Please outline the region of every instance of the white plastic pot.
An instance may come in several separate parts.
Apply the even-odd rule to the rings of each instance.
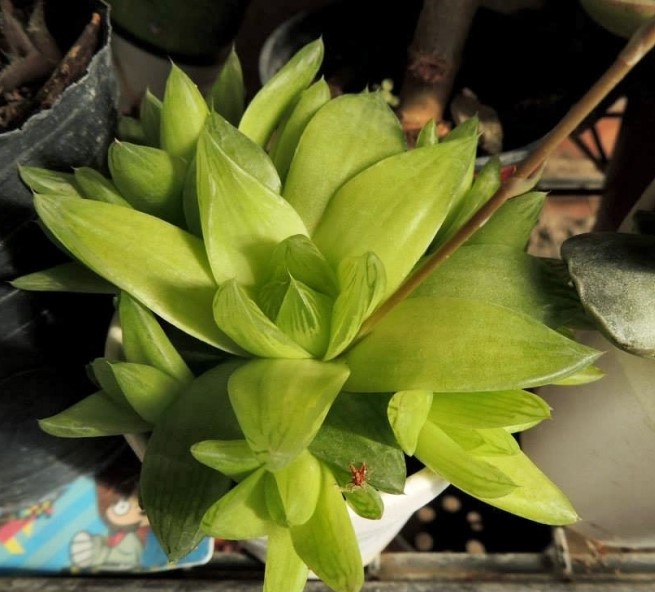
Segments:
[[[383,551],[415,512],[441,494],[450,485],[447,481],[427,468],[425,468],[410,476],[406,481],[404,494],[396,495],[385,493],[381,494],[384,504],[384,514],[380,520],[370,520],[362,518],[349,510],[354,529],[358,540],[363,563],[367,566]],[[115,317],[111,324],[106,342],[105,355],[108,359],[120,359],[121,351],[121,329]],[[125,439],[138,458],[142,461],[146,452],[147,438],[142,434],[126,434]],[[250,552],[262,561],[265,561],[266,555],[267,540],[263,538],[243,541],[242,545]]]
[[[577,387],[546,387],[538,392],[553,408],[553,419],[525,432],[522,437],[523,447],[536,464],[568,495],[583,521],[571,526],[574,531],[608,545],[635,548],[655,547],[655,472],[652,467],[655,456],[655,360],[642,358],[623,352],[608,342],[597,332],[580,332],[577,337],[581,342],[605,352],[596,364],[607,374],[600,381]],[[643,195],[619,230],[626,232],[633,231],[632,218],[637,209],[652,210],[655,203],[655,181]]]

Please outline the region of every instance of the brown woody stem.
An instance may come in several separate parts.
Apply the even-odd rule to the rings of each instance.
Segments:
[[[528,157],[519,164],[515,172],[457,233],[438,250],[397,289],[365,322],[360,330],[357,341],[368,335],[379,322],[396,306],[408,297],[435,269],[445,261],[487,221],[509,199],[521,194],[525,181],[537,172],[560,143],[568,137],[592,111],[644,56],[655,46],[655,18],[646,23],[635,33],[610,67],[579,101],[574,105],[560,122]]]

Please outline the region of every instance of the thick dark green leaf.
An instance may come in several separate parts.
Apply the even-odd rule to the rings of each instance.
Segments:
[[[243,288],[233,279],[223,284],[216,294],[213,306],[215,321],[218,327],[228,335],[246,351],[253,355],[265,358],[310,358],[310,354],[286,334],[264,314]]]
[[[220,472],[236,481],[240,481],[260,467],[261,463],[255,456],[245,440],[206,440],[195,444],[191,448],[192,455],[200,462]]]
[[[196,180],[203,234],[208,255],[216,281],[220,283],[235,278],[243,285],[252,285],[262,280],[271,251],[277,244],[291,235],[308,234],[300,217],[284,199],[261,182],[232,158],[223,148],[210,131],[205,131],[200,137],[196,159]]]
[[[58,265],[48,269],[19,277],[11,282],[12,286],[23,290],[38,291],[57,291],[91,293],[103,293],[110,294],[119,292],[117,288],[89,269],[76,262],[71,262]]]
[[[43,431],[54,436],[73,438],[121,435],[128,433],[136,433],[149,431],[152,426],[132,410],[124,406],[117,405],[105,392],[101,391],[89,396],[59,414],[39,420],[39,425]]]
[[[279,470],[293,461],[313,440],[348,374],[348,370],[343,364],[323,362],[315,360],[263,359],[250,361],[233,374],[229,382],[230,399],[240,425],[253,452],[270,470]]]
[[[375,253],[383,263],[387,281],[387,294],[392,293],[405,278],[429,246],[451,206],[471,184],[477,139],[472,137],[413,150],[392,156],[369,167],[345,183],[330,201],[313,236],[314,242],[335,269],[342,260],[369,252]]]
[[[386,277],[383,265],[379,258],[373,253],[368,252],[358,257],[350,257],[341,262],[338,268],[340,291],[332,311],[331,330],[329,346],[324,358],[332,359],[341,353],[355,338],[363,322],[380,302],[384,295],[386,287]]]
[[[161,149],[124,142],[116,141],[110,148],[108,154],[109,167],[113,181],[123,197],[136,209],[181,226],[183,225],[182,191],[187,167],[186,161]]]
[[[343,484],[350,480],[350,464],[359,467],[365,463],[367,467],[367,481],[376,488],[387,492],[399,494],[404,491],[405,479],[405,462],[403,453],[397,444],[388,422],[386,411],[391,396],[381,394],[369,395],[342,393],[336,400],[317,435],[310,446],[310,450],[315,456],[328,465]]]
[[[307,125],[300,139],[284,186],[283,195],[300,214],[311,234],[318,224],[326,207],[337,189],[349,179],[367,167],[383,159],[406,150],[405,138],[397,118],[377,92],[357,95],[344,95],[329,102],[319,110]]]
[[[548,261],[531,256],[516,248],[504,245],[490,244],[474,244],[461,247],[420,285],[412,296],[453,297],[473,299],[503,306],[531,316],[552,328],[558,328],[570,322],[577,322],[580,316],[580,304],[575,291]]]
[[[286,110],[290,107],[300,94],[314,79],[322,63],[324,49],[322,40],[318,39],[306,45],[300,50],[262,87],[251,101],[245,111],[239,125],[239,130],[262,147],[266,145],[273,131]]]
[[[320,108],[330,100],[331,96],[329,86],[325,80],[321,79],[302,92],[299,99],[278,133],[272,154],[273,160],[282,180],[286,178],[292,160],[299,140],[307,124]]]
[[[207,510],[202,520],[202,528],[205,534],[217,538],[236,540],[260,537],[266,535],[271,525],[271,519],[266,506],[265,488],[268,472],[262,467],[247,477],[227,493]]]
[[[495,244],[511,246],[517,249],[525,249],[531,234],[537,222],[545,200],[545,193],[539,192],[531,192],[512,199],[504,204],[467,242],[467,244]]]
[[[655,358],[655,236],[614,233],[590,233],[572,237],[562,245],[562,254],[583,304],[603,334],[618,347],[630,353],[644,357]]]
[[[481,429],[486,428],[511,428],[522,424],[539,422],[550,417],[550,408],[541,398],[534,394],[520,390],[511,391],[456,393],[435,393],[429,414],[430,420],[439,425],[447,425],[460,427]]]
[[[191,161],[199,135],[204,126],[209,110],[204,98],[197,87],[187,75],[173,63],[165,88],[161,112],[160,135],[160,144],[162,148],[172,155],[185,159],[187,163]]]
[[[429,468],[463,491],[473,496],[493,499],[506,495],[518,486],[513,480],[492,464],[474,455],[450,437],[438,426],[429,421],[424,426],[419,437],[416,453],[416,457]]]
[[[308,575],[308,568],[295,551],[288,528],[276,527],[269,532],[263,592],[303,592]]]
[[[122,332],[122,344],[127,362],[150,365],[166,373],[180,382],[187,382],[193,379],[193,375],[180,355],[172,344],[157,320],[150,310],[132,298],[127,293],[122,293],[119,302],[119,313]]]
[[[233,46],[228,56],[223,65],[219,74],[210,91],[208,99],[211,107],[234,126],[238,125],[244,111],[245,99],[245,89],[242,68],[239,58]]]
[[[76,169],[74,174],[76,183],[78,184],[84,197],[89,199],[93,199],[126,207],[133,207],[120,193],[112,181],[108,179],[98,171],[89,167],[81,167]]]
[[[389,402],[387,413],[389,421],[399,445],[407,455],[414,456],[419,435],[427,419],[432,405],[433,395],[432,391],[418,390],[399,391],[393,395]]]
[[[237,364],[229,363],[217,367],[200,376],[184,389],[170,407],[166,410],[153,430],[144,459],[140,482],[142,500],[152,527],[170,560],[174,561],[189,553],[204,537],[199,527],[203,516],[210,506],[228,490],[231,479],[195,461],[190,452],[191,446],[199,440],[210,439],[239,439],[243,437],[231,407],[227,393],[227,381]]]
[[[450,298],[417,297],[405,301],[399,305],[366,337],[343,356],[352,372],[344,388],[356,392],[392,392],[400,390],[426,389],[435,392],[454,392],[508,390],[544,385],[572,374],[592,363],[601,353],[577,343],[527,316],[499,306],[480,301]]]
[[[358,592],[364,584],[364,572],[359,549],[353,528],[343,498],[335,480],[329,469],[323,464],[321,489],[315,513],[307,523],[290,529],[294,548],[306,565],[330,587],[337,592]]]
[[[214,346],[233,353],[242,351],[213,323],[212,303],[216,290],[202,242],[197,238],[170,224],[134,210],[100,202],[53,196],[36,196],[35,207],[46,226],[65,247],[85,265],[147,306],[155,313],[187,333]]]
[[[377,520],[381,519],[384,511],[384,504],[382,498],[376,489],[365,482],[362,486],[357,486],[350,489],[344,489],[344,495],[349,505],[355,513],[364,518],[371,520]]]

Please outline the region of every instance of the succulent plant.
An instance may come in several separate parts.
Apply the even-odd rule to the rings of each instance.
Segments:
[[[108,155],[111,180],[88,168],[65,174],[24,167],[22,176],[35,192],[35,206],[46,229],[78,261],[16,280],[23,289],[116,290],[125,360],[98,359],[91,366],[100,390],[70,409],[40,422],[44,431],[67,438],[147,432],[149,438],[141,475],[141,498],[153,528],[171,560],[182,557],[206,535],[236,540],[268,536],[265,590],[302,590],[309,568],[335,590],[360,590],[364,574],[347,507],[372,520],[384,514],[379,491],[402,494],[406,471],[405,455],[412,455],[461,489],[500,508],[548,524],[567,524],[578,518],[566,498],[522,453],[513,435],[549,417],[548,405],[525,389],[551,383],[580,383],[599,377],[592,365],[599,352],[574,342],[565,331],[579,320],[580,306],[558,264],[529,256],[524,250],[545,196],[533,191],[512,200],[411,294],[383,317],[376,314],[431,252],[453,234],[499,188],[499,165],[494,160],[474,176],[477,122],[472,118],[438,142],[432,125],[420,134],[416,148],[408,149],[398,120],[378,91],[331,98],[325,81],[315,81],[324,50],[319,39],[303,48],[243,109],[238,60],[234,54],[207,101],[179,69],[173,67],[162,103],[148,95],[131,130],[142,144],[117,140]],[[162,320],[228,356],[196,377],[162,326]]]

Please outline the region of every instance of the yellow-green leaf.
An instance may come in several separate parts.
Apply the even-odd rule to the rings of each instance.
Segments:
[[[192,455],[200,462],[220,472],[236,481],[240,481],[260,467],[261,463],[255,456],[245,440],[206,440],[195,444],[191,448]]]
[[[75,197],[81,197],[81,193],[73,174],[51,170],[43,168],[26,165],[19,165],[18,170],[19,174],[23,182],[35,193],[54,194],[67,195]]]
[[[312,82],[321,65],[324,49],[322,40],[318,39],[306,45],[293,56],[258,92],[247,107],[239,124],[239,129],[259,145],[265,146],[280,119],[286,110],[297,98],[300,92]]]
[[[219,74],[210,91],[208,99],[211,107],[234,126],[238,125],[244,111],[245,101],[245,89],[242,68],[239,58],[233,46],[221,69]]]
[[[162,103],[148,88],[141,99],[139,111],[139,118],[143,132],[143,134],[146,145],[154,147],[160,147],[160,140]]]
[[[120,193],[112,181],[103,176],[100,172],[87,166],[75,169],[74,175],[76,183],[78,184],[85,198],[93,199],[126,207],[133,207]]]
[[[161,111],[160,142],[162,148],[170,154],[185,159],[188,163],[192,159],[197,141],[209,112],[208,106],[198,88],[186,74],[173,63],[166,83]]]
[[[322,483],[316,510],[311,519],[303,525],[292,527],[290,530],[294,548],[305,564],[325,582],[329,587],[338,592],[358,592],[364,584],[364,572],[359,549],[346,506],[336,481],[328,468],[322,464]]]
[[[433,398],[432,392],[423,390],[408,390],[395,393],[389,403],[387,410],[388,419],[398,443],[407,455],[413,456],[417,446],[418,438],[423,427],[428,418]]]
[[[319,496],[321,485],[321,469],[319,461],[305,449],[292,463],[282,469],[272,473],[286,521],[290,525],[296,525],[303,524],[309,520],[315,511]]]
[[[235,277],[242,285],[252,285],[261,280],[272,249],[289,235],[308,234],[300,218],[290,205],[280,196],[267,187],[230,157],[211,132],[206,131],[200,136],[196,161],[196,182],[203,234],[208,255],[216,280],[219,284]]]
[[[303,592],[308,575],[308,568],[295,551],[289,530],[282,527],[275,527],[269,532],[263,592]]]
[[[223,284],[216,294],[213,305],[215,324],[246,351],[253,355],[266,358],[309,358],[310,354],[286,334],[264,314],[241,286],[233,279]]]
[[[66,263],[38,272],[22,276],[10,282],[12,286],[23,290],[40,291],[57,291],[91,293],[105,293],[109,294],[118,292],[116,287],[89,269],[76,262]]]
[[[335,267],[345,258],[373,252],[382,260],[387,280],[387,294],[392,293],[408,274],[429,246],[452,204],[471,183],[477,138],[473,137],[417,149],[390,157],[369,167],[345,183],[332,198],[313,236],[314,241],[329,262]]]
[[[378,93],[343,95],[329,102],[317,112],[307,125],[299,141],[284,185],[283,194],[299,213],[311,234],[316,228],[329,202],[339,187],[352,177],[367,167],[383,159],[406,150],[405,138],[397,118]]]
[[[599,356],[600,352],[575,342],[529,317],[501,307],[480,301],[451,298],[416,297],[401,303],[366,337],[343,356],[352,373],[344,388],[357,392],[391,392],[402,390],[424,389],[436,392],[454,392],[508,390],[544,385],[572,374],[589,365]]]
[[[235,353],[242,351],[213,323],[212,304],[216,289],[202,242],[197,238],[174,226],[150,216],[130,209],[94,201],[60,196],[36,196],[35,201],[37,212],[47,227],[66,248],[85,265],[147,306],[155,313],[184,331],[216,347]]]
[[[247,441],[255,454],[271,470],[279,470],[291,463],[311,443],[348,375],[348,370],[343,364],[322,362],[316,360],[263,359],[250,361],[233,374],[228,384],[231,402]]]

